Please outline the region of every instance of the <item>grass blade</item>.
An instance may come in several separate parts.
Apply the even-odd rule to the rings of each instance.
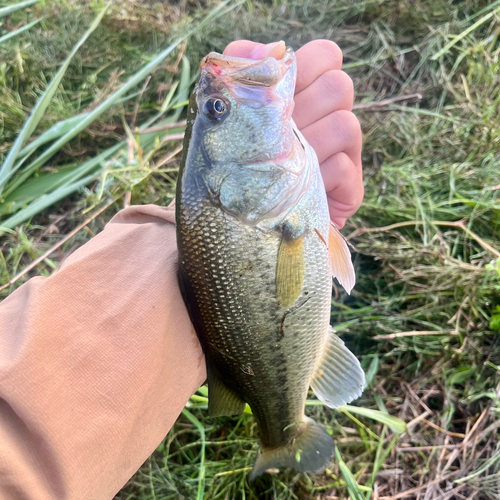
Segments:
[[[107,149],[98,155],[88,160],[81,164],[78,170],[79,175],[75,175],[74,180],[75,180],[88,172],[100,164],[102,164],[106,161],[122,147],[127,143],[121,142]],[[22,185],[24,180],[22,176],[15,179],[15,180],[4,193],[6,199],[16,190]]]
[[[51,127],[34,140],[28,144],[19,152],[18,157],[23,157],[31,153],[44,144],[60,137],[66,133],[89,113],[83,113],[58,122]]]
[[[41,19],[38,19],[26,25],[1,37],[0,38],[0,45],[10,39],[20,34],[25,31],[26,31],[41,21]]]
[[[196,500],[203,500],[204,494],[205,463],[205,431],[204,427],[196,417],[190,412],[185,408],[182,413],[197,429],[199,431],[201,440],[201,446],[200,461],[198,479],[198,488],[197,493]]]
[[[97,27],[105,14],[108,7],[105,7],[97,17],[87,31],[75,46],[72,51],[47,87],[35,106],[13,145],[10,150],[3,164],[0,168],[0,194],[3,190],[3,188],[11,176],[12,167],[23,145],[32,134],[38,124],[51,100],[61,81],[72,59],[76,53],[90,35]]]
[[[64,135],[89,114],[87,113],[82,113],[60,121],[59,121],[28,144],[19,152],[18,157],[24,157],[29,155],[41,146],[58,138]],[[129,100],[137,96],[139,94],[132,93],[120,99],[118,103],[120,104]],[[14,171],[18,170],[14,167]]]
[[[16,226],[30,218],[46,208],[59,201],[83,186],[92,181],[95,177],[93,174],[82,179],[67,186],[60,187],[50,194],[40,197],[34,202],[11,217],[7,219],[4,223],[0,225],[0,236],[5,229],[10,229]]]
[[[343,460],[337,447],[335,447],[335,452],[336,458],[338,462],[341,473],[346,483],[347,488],[351,499],[354,500],[364,500],[362,493],[355,479],[350,470]]]
[[[101,172],[96,168],[107,161],[125,144],[122,142],[106,150],[97,156],[88,160],[75,169],[75,170],[68,179],[64,178],[55,190],[33,201],[27,206],[16,214],[0,224],[0,230],[10,229],[24,222],[44,209],[63,198],[71,194],[81,187],[95,179]],[[14,191],[8,195],[11,196],[16,192]],[[84,181],[79,181],[84,176]],[[2,204],[0,204],[0,210],[2,210]],[[91,174],[94,169],[96,171]]]
[[[373,463],[373,467],[371,475],[368,481],[365,486],[369,487],[372,491],[378,473],[381,469],[396,443],[398,438],[397,435],[393,437],[388,446],[385,443],[386,427],[383,427],[381,438],[378,444],[376,455]],[[369,491],[366,496],[366,500],[370,500],[371,496],[371,491]]]
[[[379,422],[388,426],[394,433],[399,434],[405,432],[406,428],[406,423],[399,419],[383,412],[376,410],[348,405],[343,406],[338,408],[340,412],[344,409],[351,413],[357,414],[371,419]]]
[[[22,175],[23,181],[34,171],[41,166],[70,140],[77,135],[98,118],[102,114],[116,103],[121,96],[139,83],[159,65],[181,43],[199,30],[203,26],[210,21],[219,16],[224,7],[231,1],[227,0],[216,8],[202,21],[194,28],[174,42],[134,75],[121,87],[91,112],[76,126],[70,130],[28,166]],[[241,2],[236,2],[230,9],[237,7]],[[2,186],[2,176],[0,170],[0,189]]]
[[[350,413],[354,413],[360,415],[364,417],[369,418],[387,426],[393,432],[396,434],[402,434],[406,429],[406,424],[400,419],[388,414],[378,410],[373,410],[369,408],[362,408],[358,406],[345,405],[337,409],[342,412],[342,409],[346,409]]]
[[[491,12],[484,16],[475,23],[458,35],[444,47],[436,54],[430,59],[434,61],[446,53],[455,45],[465,37],[483,24],[488,20],[494,16],[500,9],[496,9],[495,11]]]
[[[401,420],[382,411],[348,405],[344,405],[336,408],[337,411],[347,413],[357,414],[376,421],[388,426],[395,434],[400,434],[406,431],[406,423]],[[315,399],[314,400],[306,399],[306,406],[323,406],[324,403]]]
[[[484,8],[473,14],[464,19],[461,23],[461,25],[468,24],[469,22],[485,13],[490,11],[494,9],[499,5],[500,5],[500,0],[496,0],[496,1],[488,5]]]
[[[4,17],[13,13],[19,10],[21,10],[32,5],[36,3],[40,0],[28,0],[23,2],[22,2],[4,7],[0,8],[0,18]]]
[[[43,175],[39,177],[35,178],[24,184],[10,194],[0,206],[0,217],[15,212],[27,204],[40,197],[52,191],[69,180],[73,179],[74,173],[79,167],[64,167],[55,172]]]
[[[177,102],[182,102],[189,99],[189,93],[191,85],[191,70],[189,60],[187,57],[183,56],[182,61],[181,75],[177,92]],[[173,117],[173,121],[178,120],[182,111],[183,107],[180,107],[175,110]],[[170,102],[165,108],[165,112],[171,105]]]

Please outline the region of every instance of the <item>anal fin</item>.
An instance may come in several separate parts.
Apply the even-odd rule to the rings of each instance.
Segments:
[[[318,398],[326,405],[331,408],[336,408],[357,399],[363,392],[365,385],[365,375],[357,358],[345,345],[343,341],[336,335],[330,327],[330,333],[323,353],[323,357],[311,382],[311,387]]]
[[[209,395],[208,411],[209,415],[213,417],[239,415],[243,413],[245,406],[245,402],[240,399],[233,391],[226,386],[220,377],[217,370],[208,363],[207,362],[208,388],[208,397]]]

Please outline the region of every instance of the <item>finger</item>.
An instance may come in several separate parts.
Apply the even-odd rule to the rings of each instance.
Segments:
[[[338,70],[331,70],[323,74],[303,91],[295,95],[295,107],[293,117],[299,129],[302,129],[326,116],[334,111],[343,110],[351,111],[353,105],[354,93],[353,83],[350,77],[342,71]]]
[[[306,139],[316,152],[320,164],[332,155],[340,152],[344,152],[350,157],[354,164],[361,168],[361,154],[362,138],[361,129],[358,121],[353,113],[343,110],[339,110],[328,115],[305,128],[301,131]]]
[[[328,40],[314,40],[301,48],[296,52],[297,62],[297,76],[296,93],[299,93],[312,83],[320,76],[330,70],[340,70],[342,65],[342,53],[339,47],[335,43]]]
[[[224,51],[224,55],[228,55],[234,57],[240,57],[258,60],[269,57],[273,57],[278,60],[283,58],[286,50],[285,42],[281,41],[275,42],[268,44],[262,44],[245,40],[239,40],[241,41],[236,41],[229,44]]]
[[[296,93],[300,92],[313,82],[321,75],[330,70],[340,70],[342,63],[342,53],[339,47],[333,42],[326,40],[315,40],[307,44],[297,51],[297,78]],[[239,40],[229,44],[224,51],[225,55],[236,57],[259,59],[275,55],[265,55],[259,54],[259,47],[264,46],[264,44],[246,40]],[[277,44],[284,44],[284,42],[274,42]],[[256,50],[254,54],[251,53]]]
[[[344,225],[346,220],[356,212],[361,205],[364,195],[364,191],[361,168],[355,165],[346,153],[341,152],[331,156],[324,161],[320,167],[327,194],[330,217],[333,222],[341,229]]]
[[[229,43],[222,54],[234,57],[250,58],[252,51],[258,46],[264,44],[257,43],[252,41],[244,40],[240,40]]]

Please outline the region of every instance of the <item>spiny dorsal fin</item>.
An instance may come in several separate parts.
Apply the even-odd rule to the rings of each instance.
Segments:
[[[209,415],[213,417],[239,415],[243,413],[245,406],[245,402],[240,399],[236,394],[227,387],[221,379],[216,369],[209,363],[207,363],[207,371],[209,398],[208,411]]]
[[[344,288],[349,295],[355,284],[355,271],[351,259],[351,255],[346,240],[336,227],[331,222],[328,243],[328,248],[330,259],[330,269],[332,274]]]
[[[336,408],[357,399],[363,392],[365,385],[365,375],[358,360],[351,351],[347,348],[342,340],[330,328],[330,333],[323,352],[323,357],[311,381],[311,387],[318,398],[326,405],[331,408]]]

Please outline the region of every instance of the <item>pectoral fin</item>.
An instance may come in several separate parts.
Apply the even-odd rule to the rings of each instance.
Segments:
[[[220,377],[216,369],[207,362],[208,388],[209,398],[208,411],[209,415],[213,417],[239,415],[243,413],[245,406],[245,402],[240,399],[237,395],[226,386]]]
[[[330,327],[330,333],[327,343],[323,352],[323,357],[311,382],[311,387],[318,398],[326,405],[331,408],[336,408],[357,399],[363,392],[365,385],[365,375],[358,360],[345,345],[343,341],[336,335]]]
[[[332,223],[330,227],[328,242],[328,248],[330,259],[330,268],[332,276],[336,278],[349,295],[355,283],[355,271],[351,259],[351,255],[346,241],[343,236]]]
[[[302,289],[305,275],[304,246],[304,235],[302,234],[295,236],[285,227],[283,233],[282,240],[279,246],[276,273],[276,293],[279,304],[284,307],[289,307],[294,304],[299,296]]]

